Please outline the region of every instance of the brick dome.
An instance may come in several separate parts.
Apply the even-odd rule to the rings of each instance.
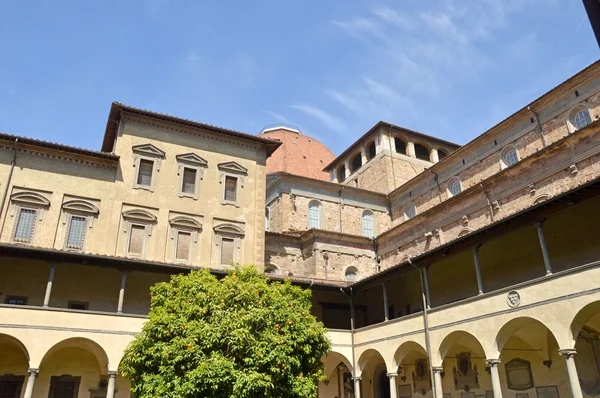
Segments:
[[[267,159],[267,173],[283,171],[292,174],[326,181],[330,180],[328,173],[322,169],[335,159],[334,154],[324,145],[317,140],[308,136],[302,134],[297,129],[284,126],[279,126],[265,129],[260,135],[261,137],[281,141],[282,145]]]

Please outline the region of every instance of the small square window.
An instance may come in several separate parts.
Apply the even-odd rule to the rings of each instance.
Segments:
[[[37,210],[33,209],[25,208],[20,208],[18,218],[15,227],[13,236],[13,240],[17,242],[26,243],[31,243],[32,238],[36,220],[37,216]]]
[[[176,252],[176,260],[189,260],[191,251],[192,233],[183,231],[177,231]]]
[[[87,217],[71,215],[69,222],[69,226],[67,234],[66,247],[69,249],[75,249],[79,250],[83,248],[87,223]]]
[[[139,163],[139,167],[137,179],[137,185],[150,187],[152,184],[152,179],[154,163],[153,161],[145,159],[140,159]]]
[[[28,299],[28,297],[24,296],[10,296],[10,295],[5,297],[5,304],[14,305],[27,305]]]
[[[89,302],[73,301],[69,301],[68,306],[69,309],[80,310],[88,310],[89,306]]]
[[[184,168],[182,182],[182,188],[181,186],[182,193],[194,195],[196,192],[196,178],[197,170],[190,168]]]
[[[226,175],[225,182],[224,200],[228,202],[236,202],[237,194],[237,177],[227,176]]]
[[[143,254],[145,240],[146,234],[146,228],[144,225],[140,225],[132,224],[130,230],[128,246],[128,253],[132,254],[139,255]]]
[[[234,261],[235,238],[229,238],[223,237],[221,243],[221,264],[228,265],[232,264]]]

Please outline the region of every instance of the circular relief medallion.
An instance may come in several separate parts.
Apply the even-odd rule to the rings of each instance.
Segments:
[[[510,291],[507,295],[507,302],[509,306],[514,308],[519,306],[521,302],[520,294],[516,291]]]

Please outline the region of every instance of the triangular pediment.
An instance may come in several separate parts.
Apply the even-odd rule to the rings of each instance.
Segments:
[[[33,192],[19,192],[11,195],[11,201],[24,203],[32,205],[43,206],[50,206],[50,201],[46,198],[40,194]]]
[[[132,150],[137,153],[141,153],[147,155],[164,158],[165,156],[165,152],[161,150],[157,147],[149,143],[147,144],[136,145],[132,147]]]
[[[63,203],[63,209],[71,211],[75,211],[94,214],[98,214],[99,210],[96,206],[88,202],[81,200],[71,200]]]
[[[218,164],[218,168],[221,170],[227,171],[240,174],[247,174],[248,170],[247,169],[236,162],[232,161],[228,162],[226,162]]]
[[[207,167],[208,163],[205,159],[194,153],[188,153],[184,154],[178,155],[176,157],[177,161],[191,163],[195,165],[200,166]]]

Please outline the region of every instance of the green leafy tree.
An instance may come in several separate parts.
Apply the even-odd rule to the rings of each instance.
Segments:
[[[289,281],[273,283],[252,267],[238,267],[219,280],[207,270],[195,271],[189,274],[173,276],[170,282],[158,284],[151,288],[151,311],[142,331],[128,347],[120,368],[121,373],[132,381],[132,389],[137,398],[192,398],[201,397],[212,398],[317,397],[318,381],[323,379],[322,357],[331,347],[324,326],[310,314],[311,292],[292,285]]]

